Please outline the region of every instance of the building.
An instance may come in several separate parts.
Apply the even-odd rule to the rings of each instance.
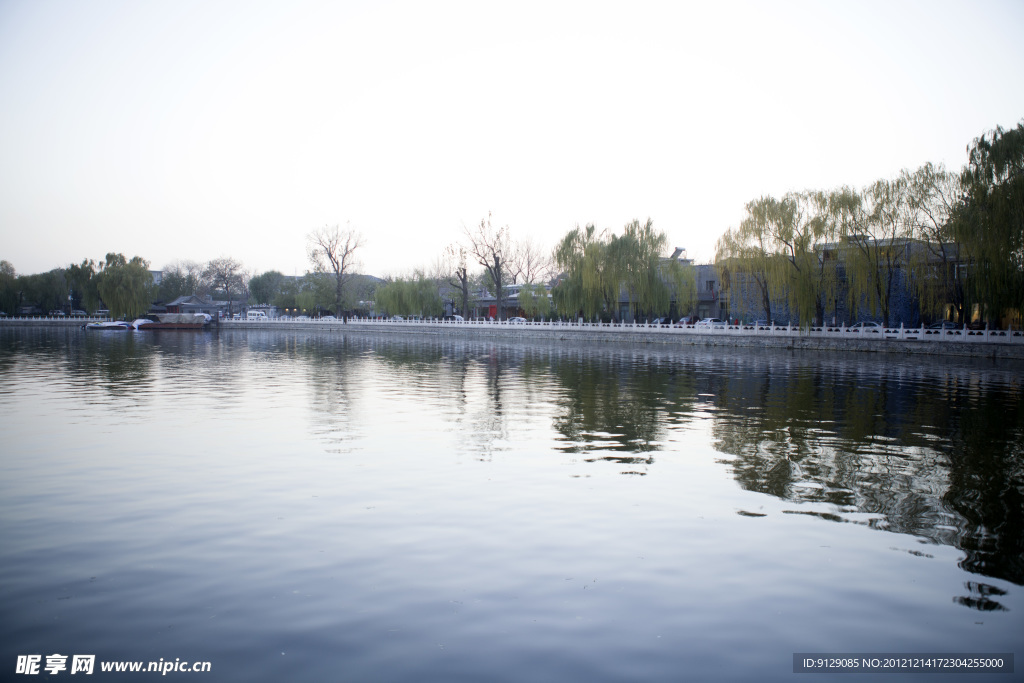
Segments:
[[[217,317],[223,317],[228,307],[228,302],[220,301],[215,301],[195,295],[183,295],[165,305],[167,313],[205,313]]]

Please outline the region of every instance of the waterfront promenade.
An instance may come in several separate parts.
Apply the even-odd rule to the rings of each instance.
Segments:
[[[843,351],[873,353],[919,354],[1024,359],[1024,332],[1017,330],[930,329],[899,327],[858,328],[835,326],[803,328],[786,325],[721,324],[711,327],[664,325],[641,323],[597,323],[554,321],[510,323],[506,321],[459,321],[435,319],[407,320],[352,318],[347,320],[223,319],[218,328],[225,330],[292,330],[462,337],[654,344],[678,346],[724,346]],[[80,327],[96,319],[69,318],[0,318],[0,327],[25,326]]]

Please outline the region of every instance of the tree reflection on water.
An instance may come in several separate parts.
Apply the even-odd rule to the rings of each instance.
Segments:
[[[87,335],[77,331],[6,332],[0,350],[0,374],[30,373],[35,366],[66,367],[69,381],[94,384],[97,394],[141,401],[166,375],[203,371],[205,384],[221,401],[244,395],[251,387],[239,365],[242,349],[251,356],[287,361],[260,376],[262,392],[299,379],[308,387],[313,429],[333,453],[343,453],[358,440],[367,404],[388,406],[389,391],[428,397],[439,429],[457,431],[459,447],[479,460],[489,460],[508,447],[517,419],[545,420],[554,435],[542,448],[569,454],[586,463],[605,463],[628,475],[656,475],[659,456],[687,451],[687,430],[706,424],[721,461],[741,487],[793,503],[789,512],[902,533],[962,550],[964,570],[1024,585],[1024,372],[1013,362],[858,356],[729,349],[710,350],[488,342],[345,334]],[[999,588],[972,581],[956,602],[980,610],[999,610]],[[273,373],[298,367],[299,377],[279,377]],[[384,387],[364,380],[369,375],[388,377]],[[369,391],[385,392],[373,401],[365,400]]]

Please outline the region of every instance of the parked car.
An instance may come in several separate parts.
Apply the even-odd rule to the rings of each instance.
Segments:
[[[338,319],[333,315],[326,315],[320,317],[321,322],[322,321],[335,321]]]
[[[722,327],[726,324],[721,319],[715,318],[706,318],[697,322],[696,325],[697,328],[703,328]]]
[[[932,330],[958,330],[962,328],[962,326],[958,324],[951,321],[940,321],[927,326],[926,330],[927,329]]]
[[[62,310],[54,309],[49,312],[49,317],[63,317],[67,314]]]
[[[518,324],[527,322],[525,318],[521,317],[511,317],[513,318],[509,318],[507,322],[511,324]]]
[[[857,323],[849,327],[848,331],[856,332],[875,333],[879,333],[883,326],[876,322],[866,321]]]
[[[300,321],[306,321],[310,320],[309,316],[307,315],[300,315],[295,318],[295,320]]]
[[[399,315],[393,315],[390,320],[395,321],[404,321],[404,317]]]
[[[87,315],[86,311],[77,309],[71,311],[71,316],[76,317],[86,317]]]

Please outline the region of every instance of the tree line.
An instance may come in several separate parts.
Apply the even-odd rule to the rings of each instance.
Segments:
[[[1011,131],[999,128],[974,140],[968,149],[968,163],[957,173],[929,163],[913,171],[905,170],[893,179],[881,179],[859,190],[851,187],[788,193],[780,198],[765,195],[745,205],[746,216],[737,227],[727,230],[717,241],[715,263],[724,287],[743,287],[753,295],[769,320],[773,318],[773,307],[784,302],[792,316],[803,324],[822,324],[827,310],[835,311],[841,301],[854,316],[862,310],[892,325],[895,297],[908,290],[914,293],[924,316],[967,322],[974,315],[997,323],[1024,314],[1024,174],[1024,121]]]
[[[155,283],[148,261],[137,255],[129,259],[122,254],[111,252],[102,260],[85,259],[80,263],[34,275],[18,275],[9,261],[0,261],[0,308],[6,315],[15,315],[23,309],[33,309],[41,314],[55,311],[70,313],[77,310],[90,314],[106,309],[114,318],[130,318],[145,315],[155,301],[170,301],[182,295],[197,294],[222,296],[229,301],[246,290],[248,280],[237,261],[227,258],[219,258],[203,264],[191,261],[180,261],[165,268],[160,283]]]
[[[1024,314],[1024,121],[1011,131],[998,128],[972,141],[966,166],[957,173],[929,164],[857,190],[848,186],[761,197],[746,204],[746,218],[722,235],[716,245],[715,266],[725,290],[742,288],[753,293],[769,319],[781,301],[802,324],[820,323],[841,299],[850,312],[866,311],[890,325],[896,295],[909,289],[915,293],[923,315],[966,321],[975,310],[991,320]],[[224,256],[206,263],[179,261],[164,268],[160,285],[153,285],[145,259],[110,253],[99,263],[90,259],[38,275],[17,275],[11,263],[0,261],[0,309],[11,315],[28,304],[44,311],[68,307],[92,312],[104,304],[116,318],[145,314],[153,301],[167,302],[189,293],[227,300],[230,314],[237,300],[303,311],[368,312],[366,302],[373,300],[379,313],[436,316],[448,309],[469,316],[481,292],[493,297],[501,318],[512,290],[519,310],[530,317],[627,319],[690,313],[697,299],[694,266],[666,257],[667,237],[650,222],[631,221],[619,234],[590,225],[569,229],[549,254],[529,240],[514,240],[509,227],[495,225],[490,214],[472,227],[464,227],[461,241],[444,247],[432,266],[418,268],[410,274],[379,279],[356,273],[364,237],[351,227],[325,226],[306,235],[310,272],[292,279],[277,271],[247,274],[239,261]]]

